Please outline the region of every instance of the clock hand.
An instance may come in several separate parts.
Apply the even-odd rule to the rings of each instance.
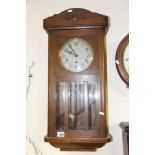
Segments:
[[[73,52],[75,56],[75,57],[79,57],[78,56],[75,52],[70,44],[68,44],[68,45]]]
[[[64,52],[71,54],[75,56],[76,55],[72,52],[67,50]]]

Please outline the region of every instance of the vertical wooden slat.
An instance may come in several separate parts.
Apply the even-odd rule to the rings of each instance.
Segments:
[[[96,98],[97,97],[95,97],[97,92],[96,91],[96,86],[97,86],[95,82],[93,84],[93,98],[92,111],[92,115],[93,113],[92,117],[93,119],[92,124],[92,128],[95,129],[97,128],[97,106],[96,101],[97,103]]]
[[[58,116],[59,122],[59,127],[61,127],[60,130],[62,129],[63,131],[64,125],[64,110],[63,97],[63,83],[61,82],[59,82],[60,87],[59,88],[59,104],[58,102],[59,106],[59,118]]]
[[[78,99],[77,95],[78,91],[77,93],[78,86],[76,81],[75,84],[75,93],[74,91],[75,97],[74,110],[74,114],[78,113],[77,112],[77,97]]]
[[[96,121],[97,123],[96,116],[96,101],[95,97],[96,83],[94,82],[89,82],[88,85],[88,105],[89,103],[88,108],[88,116],[89,122],[88,120],[89,124],[89,129],[92,130],[90,129],[95,129],[97,126]]]
[[[63,130],[64,126],[64,105],[63,100],[64,102],[63,95],[64,83],[62,82],[57,82],[57,90],[56,105],[56,111],[57,115],[56,119],[57,117],[56,124],[56,129],[59,130]]]
[[[68,96],[69,98],[68,92],[69,94],[68,90],[69,92],[69,84],[66,82],[64,82],[63,85],[63,100],[64,104],[63,102],[64,108],[64,115],[65,113],[64,118],[64,129],[67,130],[68,130],[68,105],[69,101],[68,103],[69,100]]]
[[[85,108],[84,115],[84,128],[87,129],[88,129],[88,82],[84,82],[84,110]]]
[[[88,129],[91,129],[92,125],[92,121],[91,123],[92,119],[92,110],[91,112],[92,106],[91,108],[92,104],[92,98],[91,94],[92,96],[91,91],[91,82],[88,82]]]
[[[74,113],[75,113],[74,107],[75,105],[74,106],[75,102],[75,83],[73,81],[71,84],[71,111],[69,112]]]
[[[103,37],[104,39],[102,39],[100,41],[102,49],[103,48],[101,52],[101,58],[100,62],[102,63],[101,72],[101,81],[102,81],[101,83],[102,89],[101,93],[103,94],[102,97],[102,105],[101,110],[104,114],[103,116],[102,114],[100,121],[101,119],[101,133],[103,133],[105,137],[106,135],[107,137],[108,131],[108,127],[107,112],[107,106],[108,98],[107,83],[107,64],[105,46],[102,45],[104,45],[105,38],[105,36],[104,32],[102,33],[100,33],[101,38]]]
[[[56,101],[56,128],[58,131],[60,124],[60,119],[62,118],[58,119],[59,118],[61,113],[60,112],[60,84],[58,81],[56,84],[56,94],[57,92]]]

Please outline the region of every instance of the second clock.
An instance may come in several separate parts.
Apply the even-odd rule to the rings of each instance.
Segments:
[[[126,84],[128,87],[129,85],[129,34],[127,34],[121,41],[119,44],[118,48],[117,49],[115,58],[116,66],[118,72],[121,78]]]

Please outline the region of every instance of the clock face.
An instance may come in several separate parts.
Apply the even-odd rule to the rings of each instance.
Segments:
[[[89,43],[82,39],[77,38],[73,38],[64,43],[64,44],[60,50],[60,59],[62,64],[64,68],[72,72],[79,72],[83,71],[89,67],[93,60],[93,52],[92,48]]]
[[[124,51],[123,58],[123,64],[125,69],[128,74],[129,74],[129,45],[127,45]]]

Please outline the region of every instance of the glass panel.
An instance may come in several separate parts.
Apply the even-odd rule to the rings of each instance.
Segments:
[[[71,82],[70,85],[70,94],[69,98],[70,96],[69,108],[68,123],[69,129],[83,129],[84,122],[83,120],[84,114],[83,116],[84,112],[84,87],[83,82]]]
[[[56,91],[57,96],[56,97],[56,129],[59,130],[64,130],[64,91],[65,83],[63,82],[57,82]]]
[[[70,130],[82,130],[87,129],[91,130],[96,128],[97,124],[96,123],[96,104],[95,97],[96,83],[94,82],[71,82],[69,92],[70,90],[69,111],[68,122],[68,126]]]
[[[92,82],[89,82],[88,85],[88,118],[89,124],[88,122],[89,126],[89,129],[95,129],[97,124],[96,125],[96,121],[97,123],[96,118],[97,120],[96,116],[96,112],[97,114],[96,109],[96,103],[95,96],[96,84]]]
[[[59,130],[63,130],[68,128],[70,130],[92,130],[97,128],[97,118],[96,114],[97,114],[96,104],[95,95],[96,87],[96,83],[94,82],[57,82],[56,91],[57,89],[56,104],[56,129]],[[68,106],[68,108],[66,107],[64,106]]]

